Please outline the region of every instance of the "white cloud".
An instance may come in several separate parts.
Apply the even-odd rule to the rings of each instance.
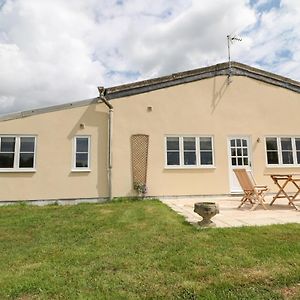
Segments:
[[[0,76],[0,94],[4,97],[14,97],[15,101],[8,106],[2,107],[4,111],[49,105],[72,100],[78,100],[97,95],[96,88],[105,71],[104,67],[97,61],[92,61],[93,45],[89,41],[89,33],[94,31],[95,26],[89,17],[88,12],[81,11],[80,5],[71,8],[62,1],[42,1],[29,0],[25,1],[8,1],[0,13],[0,26],[2,33],[2,42],[0,46],[0,63],[1,67]]]
[[[238,54],[238,58],[246,63],[254,65],[292,78],[300,81],[300,74],[299,70],[300,66],[300,61],[299,57],[300,53],[300,33],[298,29],[300,25],[300,9],[298,1],[293,1],[285,0],[281,2],[280,8],[274,8],[268,11],[258,12],[259,25],[247,35],[252,44],[248,49],[248,57],[241,52]]]
[[[278,5],[272,7],[269,1],[261,0],[250,6],[250,1],[232,0],[205,1],[201,0],[144,0],[71,0],[7,0],[0,8],[0,113],[45,106],[97,96],[97,85],[107,86],[170,73],[217,63],[227,60],[226,34],[242,34],[243,42],[232,45],[232,59],[300,80],[300,34],[298,30],[300,23],[300,8],[297,0],[284,0]]]
[[[125,52],[129,58],[130,64],[138,69],[144,76],[168,73],[215,63],[220,61],[224,61],[227,56],[226,39],[227,34],[244,29],[255,22],[255,13],[242,1],[213,1],[207,2],[204,6],[202,1],[193,1],[192,5],[175,18],[166,23],[158,23],[158,24],[146,29],[142,35],[138,35],[137,31],[133,31],[129,37],[130,43],[124,47]]]

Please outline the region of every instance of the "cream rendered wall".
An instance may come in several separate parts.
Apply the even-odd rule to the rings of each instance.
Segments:
[[[34,115],[29,117],[0,122],[0,134],[28,134],[37,136],[36,163],[36,172],[25,173],[21,172],[4,173],[0,171],[0,200],[29,200],[52,199],[107,197],[107,140],[107,110],[104,104],[90,104],[92,105]],[[72,172],[72,157],[73,137],[76,135],[91,135],[91,172]],[[80,129],[80,123],[85,123],[85,129]]]
[[[264,139],[266,135],[300,135],[299,117],[300,105],[300,94],[292,91],[245,77],[233,77],[231,84],[227,86],[227,77],[220,76],[213,78],[167,88],[133,96],[110,100],[114,107],[113,130],[113,197],[135,195],[132,189],[130,138],[132,134],[146,134],[150,135],[148,170],[148,196],[171,195],[226,194],[230,193],[227,139],[229,135],[242,135],[251,137],[252,157],[252,164],[255,177],[260,184],[268,184],[275,191],[274,185],[267,174],[276,173],[300,173],[300,168],[266,168]],[[0,122],[0,134],[37,135],[36,172],[26,173],[0,173],[0,200],[28,200],[107,197],[107,107],[103,104],[92,105],[39,114],[24,118]],[[214,139],[215,168],[207,169],[165,169],[165,138],[167,134],[190,135],[213,135]],[[91,172],[72,172],[72,144],[74,135],[91,135]],[[80,123],[85,123],[85,129],[80,129]],[[153,106],[152,112],[147,110],[147,106]],[[258,136],[262,141],[257,143]]]
[[[113,196],[123,196],[135,194],[132,188],[130,141],[131,134],[146,134],[150,135],[148,170],[148,195],[183,195],[230,194],[227,138],[231,135],[249,136],[251,140],[252,154],[252,166],[255,177],[260,184],[268,184],[271,188],[271,192],[277,191],[268,174],[275,173],[300,173],[300,168],[266,168],[264,139],[265,135],[300,135],[299,117],[300,105],[300,94],[292,91],[245,77],[232,76],[232,82],[228,86],[226,75],[163,89],[119,99],[111,100],[114,108],[113,151]],[[169,134],[188,135],[214,135],[215,161],[215,169],[165,169],[165,152],[164,137]],[[154,107],[151,112],[147,111],[148,105]],[[256,142],[259,136],[260,142]]]

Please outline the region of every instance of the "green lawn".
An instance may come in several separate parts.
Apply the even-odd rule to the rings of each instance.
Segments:
[[[117,201],[105,204],[85,204],[74,206],[58,206],[34,207],[23,205],[0,207],[0,299],[166,299],[300,299],[300,225],[296,224],[256,227],[198,230],[185,222],[182,218],[158,201]]]

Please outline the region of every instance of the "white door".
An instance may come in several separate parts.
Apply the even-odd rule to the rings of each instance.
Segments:
[[[234,137],[228,137],[228,149],[229,167],[230,193],[238,193],[243,192],[241,188],[234,172],[233,173],[233,169],[240,168],[246,168],[247,170],[251,170],[251,164],[250,157],[251,159],[250,146],[250,141],[249,137],[239,136]]]

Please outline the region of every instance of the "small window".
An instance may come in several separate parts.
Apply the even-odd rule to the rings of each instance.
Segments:
[[[167,140],[167,165],[179,165],[180,163],[180,157],[179,142],[179,138],[177,137],[168,137]]]
[[[213,155],[212,142],[212,138],[210,137],[200,137],[200,164],[203,165],[213,165]]]
[[[266,144],[267,156],[267,160],[268,164],[278,164],[279,162],[278,153],[277,138],[275,137],[269,137],[271,138],[266,138]]]
[[[294,163],[293,158],[292,139],[290,138],[281,138],[281,144],[282,156],[282,160],[283,164],[292,164]]]
[[[213,144],[212,137],[186,136],[167,136],[166,139],[166,165],[172,167],[170,166],[189,167],[206,167],[213,166]]]
[[[80,170],[85,170],[90,168],[90,162],[89,164],[90,156],[90,137],[86,136],[76,136],[75,139],[75,147],[74,164],[74,168]]]
[[[10,171],[8,170],[14,171],[32,169],[35,167],[35,142],[36,138],[32,136],[0,136],[0,171]]]
[[[300,165],[300,137],[288,137],[266,137],[266,144],[267,164],[270,165],[283,165],[281,166],[288,165]]]
[[[16,138],[14,137],[1,137],[0,150],[0,168],[14,168],[15,154],[16,142],[15,144]]]
[[[19,167],[22,168],[33,168],[34,164],[34,156],[35,142],[35,138],[33,137],[20,137],[20,148],[19,163]]]
[[[196,165],[196,141],[195,137],[184,137],[183,139],[184,157],[184,165]]]
[[[296,155],[297,160],[297,164],[300,164],[300,138],[295,138]]]

